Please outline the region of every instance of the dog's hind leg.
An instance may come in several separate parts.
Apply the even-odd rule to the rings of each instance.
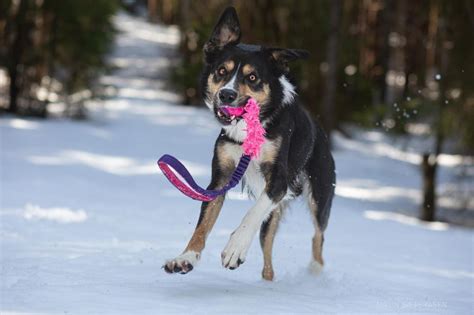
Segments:
[[[323,259],[322,254],[324,239],[324,232],[325,226],[319,221],[318,212],[318,205],[312,194],[310,194],[309,198],[309,206],[313,220],[315,228],[315,233],[312,239],[312,260],[309,267],[311,272],[314,274],[319,274],[322,270],[324,263]]]
[[[279,225],[280,220],[287,205],[287,202],[281,202],[272,212],[267,220],[261,225],[260,232],[260,243],[263,253],[264,264],[262,274],[263,279],[267,280],[272,281],[274,276],[274,272],[272,264],[272,252],[274,239]]]
[[[334,192],[334,187],[332,183],[328,184],[332,187],[326,191],[318,188],[314,181],[312,181],[312,192],[308,194],[308,201],[315,228],[315,233],[312,240],[312,260],[310,264],[310,271],[315,274],[319,274],[322,270],[324,263],[322,254],[324,239],[324,233],[327,226]],[[324,192],[328,192],[325,195]]]
[[[307,164],[306,168],[308,177],[308,189],[306,193],[315,229],[315,233],[312,242],[312,260],[310,264],[310,270],[316,274],[322,271],[324,262],[322,253],[324,240],[324,233],[328,224],[335,187],[336,178],[335,177],[335,165],[327,143],[327,139],[320,128],[318,130],[319,137],[316,138],[315,148],[311,157]]]

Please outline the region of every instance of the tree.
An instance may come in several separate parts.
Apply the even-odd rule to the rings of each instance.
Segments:
[[[326,53],[327,66],[328,66],[325,78],[325,86],[322,104],[323,121],[327,132],[330,135],[335,126],[336,119],[335,115],[336,111],[336,101],[337,78],[339,46],[339,30],[342,8],[342,4],[341,0],[332,0],[330,3],[330,22],[328,39]]]
[[[422,166],[423,182],[423,199],[420,218],[427,221],[433,221],[436,217],[437,199],[436,188],[439,155],[443,152],[443,147],[447,139],[454,134],[463,134],[463,130],[474,122],[473,107],[469,108],[468,100],[457,99],[452,93],[459,84],[455,78],[466,70],[456,71],[456,66],[451,63],[453,54],[464,53],[463,41],[455,41],[455,33],[452,28],[457,24],[453,19],[459,19],[453,14],[459,7],[435,0],[431,2],[429,18],[428,34],[426,78],[428,86],[432,86],[437,91],[433,106],[433,132],[434,142],[432,150],[423,154]],[[465,153],[472,154],[473,147],[468,145]],[[467,137],[464,141],[472,144],[472,138]],[[466,67],[472,66],[468,56]],[[452,123],[458,121],[459,125]],[[467,93],[470,89],[465,89]]]
[[[56,86],[62,86],[59,92],[67,102],[70,95],[82,90],[90,89],[95,80],[106,67],[105,56],[112,42],[115,33],[112,23],[112,17],[118,7],[116,1],[102,0],[85,0],[81,1],[67,0],[58,1],[54,0],[35,1],[29,0],[19,0],[2,2],[1,9],[5,8],[4,14],[0,15],[0,26],[5,25],[1,40],[2,48],[0,49],[1,65],[6,67],[10,79],[8,111],[12,113],[45,116],[48,97],[52,89],[52,82],[57,82]],[[79,115],[83,115],[83,108],[79,107]]]
[[[6,47],[10,48],[5,52],[7,61],[6,62],[8,74],[10,78],[9,93],[9,106],[7,112],[16,113],[18,109],[17,103],[20,90],[22,69],[20,67],[24,59],[25,50],[28,45],[30,28],[32,22],[27,18],[27,14],[31,7],[30,1],[25,0],[21,0],[15,8],[11,3],[8,7],[13,13],[7,20],[5,31],[5,38],[4,42]]]

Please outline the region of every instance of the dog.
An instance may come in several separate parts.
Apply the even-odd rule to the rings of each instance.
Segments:
[[[241,223],[232,234],[221,255],[222,265],[226,268],[233,270],[245,262],[247,252],[256,233],[260,230],[260,240],[264,262],[262,277],[267,280],[273,280],[272,253],[273,242],[282,215],[289,202],[300,195],[307,199],[315,227],[315,232],[312,242],[312,260],[310,267],[315,272],[319,272],[324,264],[322,254],[325,230],[327,226],[335,188],[335,166],[327,138],[323,130],[299,104],[295,86],[290,78],[289,62],[309,57],[307,50],[272,48],[240,43],[241,31],[237,13],[232,6],[223,12],[203,50],[205,64],[201,80],[204,102],[214,114],[222,129],[215,143],[212,165],[212,177],[208,189],[220,189],[228,182],[243,152],[242,145],[246,135],[246,124],[244,120],[227,114],[221,106],[244,106],[250,98],[254,98],[260,106],[260,120],[266,132],[265,140],[258,158],[251,161],[243,179],[243,188],[257,201],[248,211]],[[207,238],[222,208],[225,196],[220,196],[209,202],[203,202],[195,231],[183,253],[176,258],[167,261],[163,267],[166,272],[185,274],[191,271],[199,260]]]

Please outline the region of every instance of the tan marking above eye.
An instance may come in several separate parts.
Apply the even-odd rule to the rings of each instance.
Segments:
[[[235,65],[234,61],[230,60],[227,61],[223,63],[225,64],[223,64],[225,68],[228,72],[230,72],[234,69]]]
[[[242,69],[242,72],[244,76],[246,76],[255,71],[255,68],[249,64],[245,64]]]

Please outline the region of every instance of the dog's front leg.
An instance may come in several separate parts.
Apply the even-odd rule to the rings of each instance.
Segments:
[[[199,260],[207,238],[216,221],[224,202],[225,196],[220,196],[209,202],[203,202],[201,206],[201,210],[198,222],[195,230],[183,253],[174,259],[167,261],[163,267],[166,272],[171,273],[176,273],[185,274],[192,270]],[[217,140],[212,166],[212,177],[211,182],[207,189],[213,190],[222,188],[228,181],[233,170],[235,164],[231,157],[225,153],[224,144]]]
[[[239,226],[232,234],[228,243],[222,253],[222,263],[225,268],[234,269],[244,262],[247,252],[254,237],[261,225],[271,212],[275,205],[265,190],[260,196],[255,204],[247,213]]]
[[[287,155],[288,157],[287,145],[283,146],[280,138],[280,140],[274,142],[270,149],[262,152],[261,160],[266,161],[272,161],[276,160],[276,155],[279,154],[279,163],[265,162],[260,165],[260,171],[265,180],[265,187],[254,205],[246,214],[238,228],[232,233],[229,241],[221,255],[223,266],[232,270],[236,268],[245,261],[248,250],[255,235],[260,228],[262,224],[285,196],[288,187],[287,178]]]
[[[192,270],[200,258],[201,253],[205,246],[205,242],[208,235],[217,219],[223,204],[224,198],[221,196],[210,202],[203,202],[199,220],[195,230],[183,253],[174,259],[167,261],[164,266],[165,271],[169,273],[178,273],[185,274]]]

